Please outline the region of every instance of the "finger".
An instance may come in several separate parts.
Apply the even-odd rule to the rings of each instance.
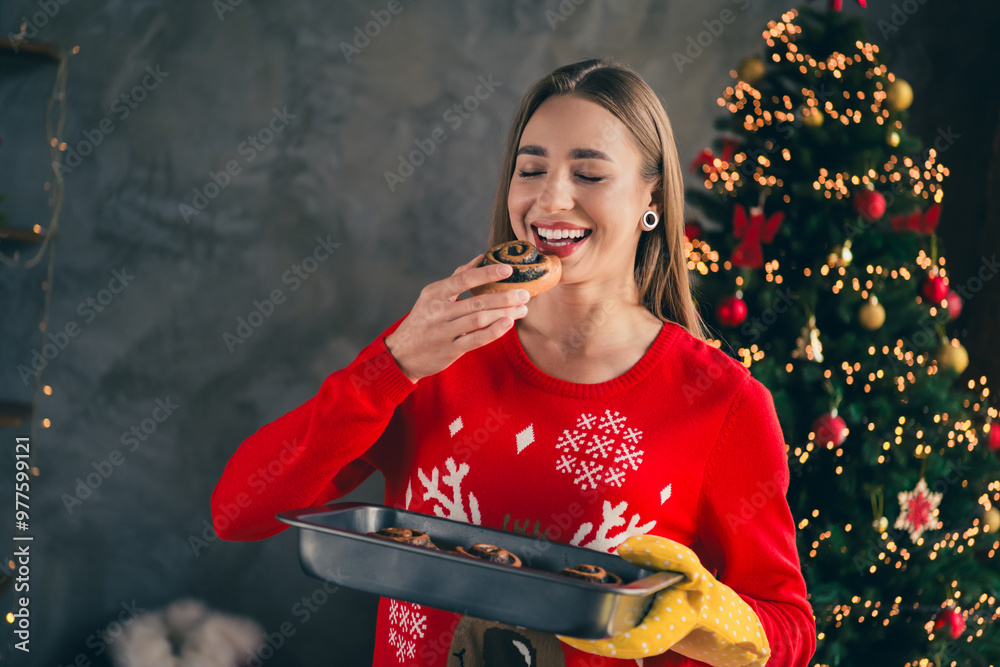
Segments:
[[[442,281],[442,297],[454,300],[462,293],[474,287],[483,285],[510,277],[514,269],[508,264],[492,264],[487,266],[471,268],[461,271]]]
[[[454,340],[462,336],[468,336],[492,326],[499,320],[506,318],[514,320],[524,317],[527,312],[527,307],[522,304],[508,308],[479,311],[462,316],[450,323],[447,330],[452,336]]]
[[[454,275],[464,270],[474,267],[485,255],[481,253],[482,254],[477,255],[473,260],[456,268],[451,275]]]
[[[466,299],[451,301],[444,299],[429,299],[422,303],[419,311],[414,310],[414,317],[422,321],[424,328],[430,328],[442,325],[448,325],[443,331],[450,341],[459,335],[487,326],[499,316],[510,316],[516,319],[524,316],[526,310],[517,312],[516,307],[530,301],[530,293],[522,289],[483,294]],[[462,318],[476,313],[485,314],[478,320],[457,322]]]
[[[463,353],[483,346],[495,341],[504,335],[513,325],[515,320],[510,317],[506,316],[498,319],[488,326],[463,335],[456,339],[455,346]]]
[[[512,289],[482,294],[459,301],[460,308],[456,309],[455,317],[476,312],[507,308],[527,303],[530,299],[530,293],[524,289]]]

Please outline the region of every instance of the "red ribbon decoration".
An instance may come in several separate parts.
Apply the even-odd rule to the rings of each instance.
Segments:
[[[707,148],[699,153],[697,157],[693,160],[689,168],[692,173],[697,173],[702,165],[709,165],[711,171],[716,172],[719,170],[713,166],[714,160],[716,159],[711,149]],[[739,140],[731,138],[723,138],[723,153],[720,159],[725,162],[731,162],[733,156],[739,144]]]
[[[830,11],[841,11],[842,9],[843,0],[830,0],[829,7]],[[866,0],[858,0],[859,5],[864,8],[866,8]]]
[[[784,217],[784,211],[778,211],[774,213],[765,220],[762,207],[751,208],[749,220],[744,206],[738,205],[734,209],[733,228],[734,235],[742,240],[732,253],[731,260],[734,265],[750,268],[760,268],[763,264],[762,243],[771,243]]]
[[[939,221],[941,210],[941,204],[934,204],[924,212],[918,211],[908,214],[893,216],[891,220],[892,229],[896,232],[904,232],[911,231],[927,235],[934,234]]]

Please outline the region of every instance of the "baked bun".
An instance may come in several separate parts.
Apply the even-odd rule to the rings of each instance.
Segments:
[[[437,547],[431,542],[429,535],[421,531],[412,529],[393,527],[387,527],[375,532],[367,533],[371,536],[384,538],[410,545],[434,549]]]
[[[603,568],[592,565],[582,564],[572,568],[566,568],[561,571],[561,574],[595,583],[608,584],[622,584],[622,579],[613,573],[608,572]]]
[[[558,256],[540,254],[531,242],[516,240],[499,244],[491,249],[477,266],[485,266],[491,264],[510,264],[514,269],[513,275],[503,280],[475,287],[470,290],[473,295],[523,288],[533,297],[550,289],[558,283],[561,277],[561,262]]]
[[[511,565],[515,567],[521,567],[521,560],[514,554],[506,550],[493,545],[480,543],[474,545],[467,550],[462,547],[457,547],[455,551],[463,555],[474,557],[496,563]]]

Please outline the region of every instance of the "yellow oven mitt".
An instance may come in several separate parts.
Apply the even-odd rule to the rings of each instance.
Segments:
[[[628,539],[617,548],[619,555],[634,565],[649,570],[666,570],[685,574],[685,580],[657,594],[651,608],[638,627],[608,639],[592,640],[558,637],[564,642],[582,651],[609,657],[630,659],[662,654],[669,650],[717,667],[760,667],[766,663],[770,655],[768,640],[756,614],[732,589],[716,580],[702,565],[692,550],[669,539],[651,535],[639,535]]]

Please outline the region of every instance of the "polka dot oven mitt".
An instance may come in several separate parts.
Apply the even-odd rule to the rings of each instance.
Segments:
[[[629,659],[658,655],[670,650],[717,667],[760,667],[766,663],[770,654],[767,638],[756,614],[733,590],[717,581],[701,564],[695,553],[688,548],[669,539],[651,535],[639,535],[626,540],[618,549],[619,555],[634,565],[649,570],[667,570],[685,574],[685,580],[658,593],[651,608],[638,627],[609,639],[587,640],[564,637],[560,640],[580,650],[609,657]]]

